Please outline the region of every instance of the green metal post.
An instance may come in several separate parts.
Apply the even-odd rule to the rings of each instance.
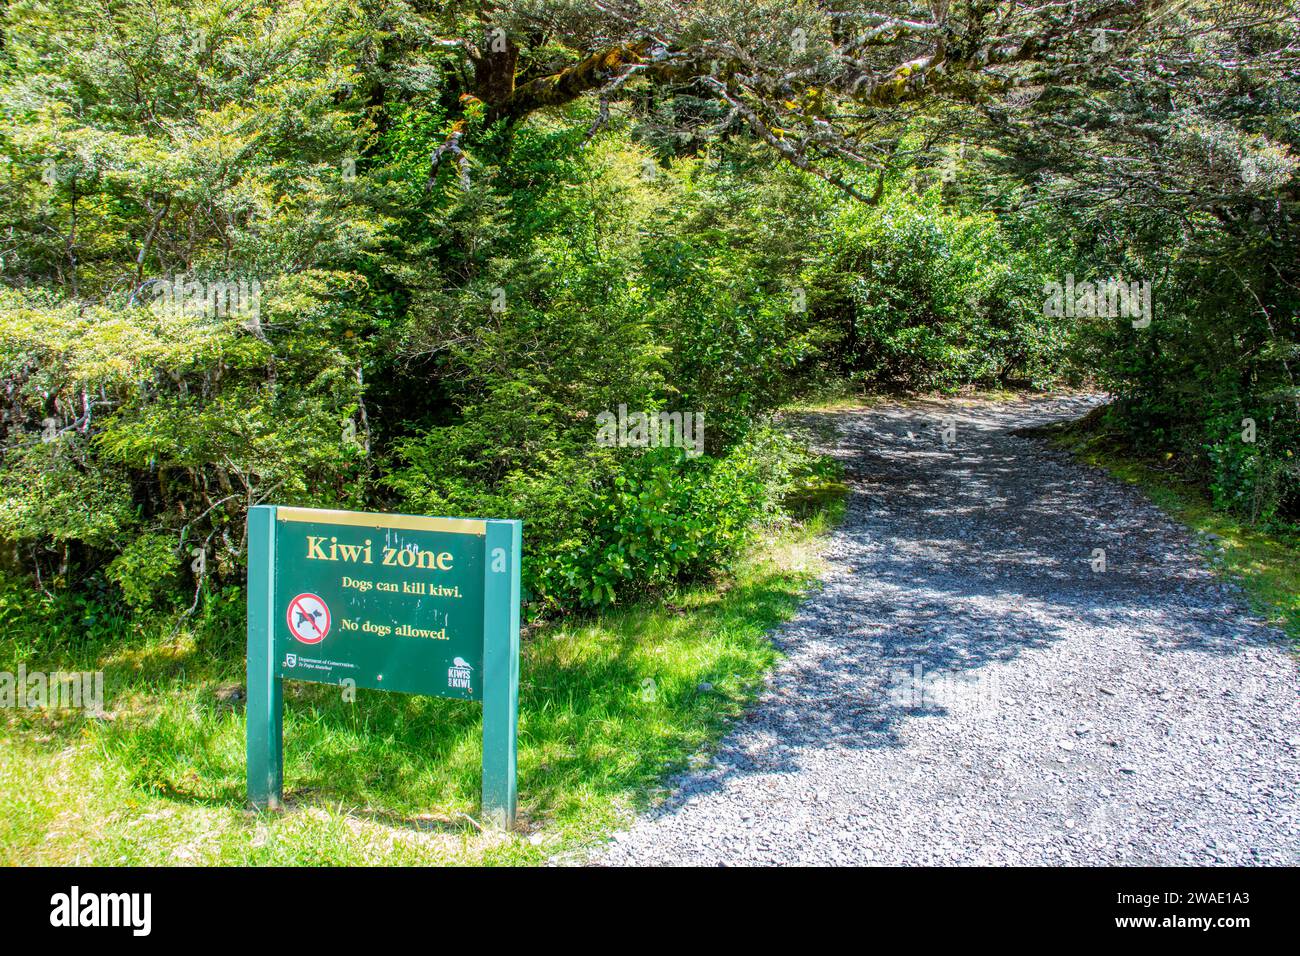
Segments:
[[[486,823],[508,830],[515,822],[517,795],[516,785],[519,633],[520,569],[522,526],[519,521],[489,520],[486,525],[483,654],[483,747],[482,814]]]
[[[275,506],[257,506],[250,509],[248,518],[247,639],[247,698],[246,705],[247,745],[247,792],[250,803],[257,808],[279,809],[282,798],[282,685],[276,674],[273,653],[273,628],[277,619],[274,574],[275,570],[276,510]]]

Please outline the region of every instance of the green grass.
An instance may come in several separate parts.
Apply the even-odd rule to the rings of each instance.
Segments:
[[[1204,490],[1184,480],[1157,459],[1140,456],[1117,437],[1097,427],[1095,415],[1078,422],[1049,426],[1036,431],[1088,464],[1105,469],[1115,477],[1141,488],[1154,503],[1185,525],[1201,533],[1212,565],[1218,572],[1242,585],[1254,611],[1285,630],[1294,643],[1300,646],[1300,538],[1269,533],[1250,526],[1228,514],[1214,510]]]
[[[805,495],[806,519],[768,532],[725,581],[676,593],[660,604],[631,607],[535,629],[524,636],[521,669],[519,747],[520,825],[510,834],[481,832],[477,826],[481,717],[477,704],[360,690],[354,703],[343,702],[337,688],[289,682],[285,702],[285,809],[256,813],[244,807],[245,714],[231,692],[242,688],[242,635],[199,627],[172,635],[127,619],[94,621],[81,636],[43,637],[27,612],[21,628],[12,585],[0,597],[0,669],[105,670],[107,720],[41,710],[8,710],[0,729],[0,864],[537,864],[553,856],[578,858],[634,811],[658,799],[665,776],[706,752],[753,697],[777,656],[765,633],[791,614],[816,576],[824,534],[842,512],[842,487],[829,482],[820,495]]]

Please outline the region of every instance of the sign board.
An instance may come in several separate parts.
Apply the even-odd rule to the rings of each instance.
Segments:
[[[282,793],[282,680],[290,679],[483,702],[483,816],[506,828],[514,822],[515,790],[521,525],[518,521],[460,519],[264,506],[249,512],[248,643],[248,794],[253,805],[278,807]]]

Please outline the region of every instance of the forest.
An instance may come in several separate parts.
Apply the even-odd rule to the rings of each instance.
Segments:
[[[0,63],[0,376],[4,381],[0,500],[4,626],[188,616],[238,628],[246,509],[269,503],[524,519],[528,613],[538,617],[633,600],[723,567],[741,542],[821,466],[773,421],[788,402],[833,391],[919,393],[1091,384],[1112,394],[1107,424],[1209,490],[1216,506],[1265,527],[1295,530],[1300,519],[1297,166],[1299,25],[1293,6],[1267,2],[840,0],[817,2],[302,2],[20,0],[5,5]],[[624,409],[703,416],[702,455],[678,442],[638,448],[597,439],[598,417]]]

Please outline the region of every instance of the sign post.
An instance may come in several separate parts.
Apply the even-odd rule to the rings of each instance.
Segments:
[[[509,573],[508,567],[518,568],[521,546],[521,523],[515,522],[489,522],[486,538],[487,567],[485,572],[483,660],[483,748],[482,809],[487,821],[504,829],[513,825],[517,797],[516,786],[520,579],[519,572]]]
[[[483,818],[506,829],[515,818],[521,529],[519,521],[456,519],[267,506],[257,506],[249,512],[247,703],[248,798],[255,807],[278,808],[282,797],[282,680],[290,679],[481,701],[483,705]]]
[[[276,533],[274,507],[255,507],[250,510],[248,522],[247,640],[247,782],[249,799],[254,805],[279,809],[282,793],[282,686],[274,667],[272,630],[276,619],[274,578]]]

